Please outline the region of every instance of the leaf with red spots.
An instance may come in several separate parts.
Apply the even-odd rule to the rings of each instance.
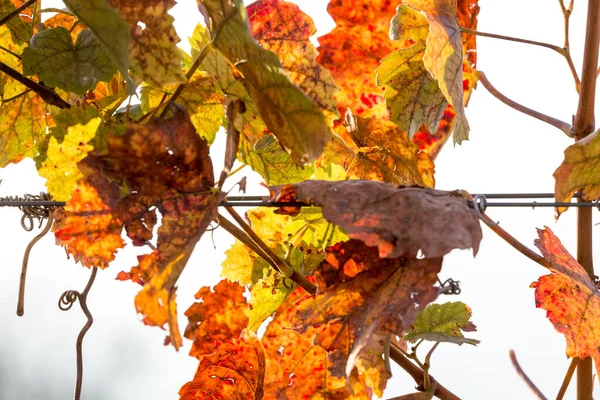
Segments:
[[[179,391],[180,400],[220,399],[239,400],[262,399],[264,391],[263,387],[265,376],[265,352],[261,343],[253,332],[244,330],[238,339],[234,339],[220,346],[215,353],[200,357],[200,362],[193,380],[185,384]]]
[[[532,283],[531,287],[535,288],[535,296],[536,306],[547,310],[547,316],[558,332],[564,334],[567,342],[566,353],[567,357],[594,358],[597,371],[600,374],[600,291],[582,266],[571,256],[551,230],[547,227],[543,230],[538,229],[539,238],[534,242],[545,259],[550,263],[549,267],[551,274],[540,277],[537,282]]]
[[[97,145],[78,165],[85,179],[79,183],[85,189],[72,195],[66,206],[67,216],[55,233],[58,240],[67,245],[68,251],[87,266],[106,266],[117,247],[114,236],[119,237],[123,226],[134,245],[145,245],[152,237],[152,229],[156,221],[156,208],[162,215],[162,223],[158,230],[156,251],[139,257],[139,265],[130,272],[131,279],[144,285],[135,302],[137,310],[143,315],[145,324],[162,326],[168,322],[172,344],[177,348],[181,343],[178,327],[175,301],[175,285],[197,242],[211,221],[215,218],[217,205],[222,197],[221,193],[213,193],[214,176],[206,142],[197,135],[187,112],[175,106],[172,110],[173,118],[153,121],[145,125],[129,123],[124,133],[115,128],[107,132],[104,138],[95,137]],[[89,258],[86,248],[90,243],[105,250],[106,255],[99,259]],[[90,229],[90,223],[96,223],[98,230]]]
[[[213,291],[208,287],[202,287],[194,297],[200,301],[191,305],[185,313],[189,321],[183,336],[193,341],[190,355],[194,357],[200,357],[214,352],[222,344],[238,337],[248,324],[248,317],[246,313],[247,305],[244,296],[244,287],[226,280],[222,280],[215,286]]]
[[[333,97],[338,89],[329,71],[315,61],[317,51],[309,39],[317,32],[312,20],[308,15],[301,11],[297,5],[283,0],[260,0],[246,7],[252,34],[262,47],[275,53],[279,58],[283,67],[293,83],[297,85],[307,95],[332,119],[337,119],[339,116],[336,103]]]
[[[397,188],[390,184],[371,181],[351,181],[331,182],[314,180],[296,184],[270,188],[272,200],[282,202],[298,201],[313,205],[322,206],[323,216],[330,222],[346,230],[349,237],[359,239],[369,246],[378,246],[380,257],[396,258],[401,256],[414,257],[421,253],[428,258],[442,257],[453,249],[473,249],[473,254],[477,253],[482,234],[478,216],[468,205],[466,200],[459,193],[417,188]],[[294,213],[298,211],[295,207],[285,207],[284,213]]]
[[[382,88],[378,87],[375,80],[375,71],[384,57],[393,51],[402,48],[403,44],[389,39],[390,20],[394,17],[396,4],[389,0],[331,0],[328,6],[328,11],[336,23],[336,27],[329,33],[318,38],[320,45],[317,61],[328,69],[342,90],[334,95],[338,103],[338,109],[342,115],[349,107],[356,116],[366,117],[386,117],[388,113],[384,101]]]
[[[410,186],[433,187],[435,183],[434,176],[434,166],[429,156],[423,152],[410,140],[408,136],[393,123],[388,120],[356,117],[347,109],[346,116],[346,129],[356,145],[356,152],[336,137],[327,146],[322,161],[322,165],[333,163],[343,166],[350,178],[366,179],[391,183],[397,186]]]

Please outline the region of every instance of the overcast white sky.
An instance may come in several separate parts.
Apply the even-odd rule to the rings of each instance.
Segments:
[[[549,399],[555,397],[568,366],[564,339],[545,318],[545,312],[535,308],[531,283],[547,271],[522,256],[484,227],[484,239],[476,259],[467,251],[455,251],[446,257],[441,276],[461,281],[462,295],[439,299],[443,301],[462,300],[471,306],[478,331],[471,335],[483,342],[477,347],[441,345],[433,357],[432,375],[463,399],[533,398],[513,369],[508,358],[509,349],[515,350],[523,368]],[[75,339],[85,319],[77,304],[70,312],[59,312],[56,303],[65,289],[83,289],[90,272],[67,259],[50,235],[35,246],[30,260],[25,317],[17,318],[15,311],[22,253],[33,234],[21,231],[19,211],[0,208],[2,223],[0,262],[0,400],[70,399],[75,378]],[[140,288],[135,284],[113,280],[117,273],[136,264],[136,249],[127,248],[107,271],[100,271],[87,301],[96,321],[84,341],[84,399],[178,399],[177,390],[194,375],[198,362],[187,355],[189,344],[178,353],[162,344],[164,332],[144,326],[136,315],[132,300]],[[553,192],[553,172],[562,161],[564,148],[571,143],[560,131],[516,112],[499,102],[480,87],[473,95],[467,113],[471,127],[471,140],[458,148],[446,147],[436,161],[437,189],[464,189],[473,193]],[[479,37],[478,42],[478,67],[502,93],[521,103],[568,122],[576,110],[577,98],[566,62],[551,50]],[[557,1],[543,0],[480,0],[479,30],[563,45],[562,15]],[[178,297],[181,326],[185,326],[184,312],[201,286],[218,283],[223,253],[233,241],[226,233],[219,230],[214,233],[215,250],[208,235],[203,237],[179,282]],[[556,224],[553,209],[489,209],[489,215],[520,240],[533,247],[537,227],[550,226],[570,251],[575,252],[575,210],[570,210]],[[44,181],[38,177],[32,162],[28,160],[0,171],[0,195],[45,192]],[[180,0],[173,12],[183,44],[200,18],[194,0]],[[577,67],[581,64],[586,5],[577,0],[572,20],[571,42]],[[327,1],[311,0],[297,3],[314,18],[322,35],[334,25],[325,10]],[[407,394],[414,386],[412,379],[397,367],[384,398]],[[211,148],[216,172],[220,170],[223,156],[218,144]],[[248,194],[264,194],[259,185],[251,185]],[[59,1],[44,1],[44,7],[63,7]],[[575,398],[572,390],[566,398]]]

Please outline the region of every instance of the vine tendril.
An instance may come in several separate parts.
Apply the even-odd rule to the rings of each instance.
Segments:
[[[59,299],[58,304],[59,309],[63,311],[70,310],[76,301],[78,300],[82,310],[87,318],[87,322],[82,328],[77,338],[76,345],[76,360],[77,372],[74,396],[74,400],[80,400],[82,387],[83,373],[83,359],[82,350],[83,340],[87,332],[93,324],[93,317],[87,305],[87,296],[94,282],[97,272],[97,267],[93,267],[87,284],[82,293],[75,290],[69,290],[64,292]]]

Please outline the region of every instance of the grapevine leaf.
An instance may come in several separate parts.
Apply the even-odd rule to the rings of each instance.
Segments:
[[[600,320],[600,292],[583,267],[571,256],[551,230],[547,227],[543,230],[538,229],[539,238],[534,242],[550,265],[551,274],[540,277],[537,282],[532,283],[531,287],[535,288],[535,298],[536,306],[547,310],[547,317],[559,333],[564,334],[567,342],[566,354],[568,357],[593,358],[598,372],[600,374],[600,330],[598,324]]]
[[[45,29],[61,27],[65,28],[69,31],[71,35],[72,41],[76,41],[79,34],[83,30],[87,29],[86,25],[81,21],[74,15],[69,13],[60,12],[44,21],[44,27]]]
[[[581,190],[585,199],[594,200],[600,198],[600,131],[598,131],[566,148],[564,161],[554,173],[554,177],[556,181],[555,188],[555,197],[557,202],[569,202],[576,191]],[[568,208],[559,206],[558,211],[559,215]]]
[[[429,24],[423,15],[404,5],[400,5],[396,15],[392,21],[390,32],[392,38],[398,40],[413,40],[414,44],[409,47],[395,51],[383,59],[381,65],[377,70],[377,84],[386,88],[385,97],[387,106],[390,111],[390,119],[412,137],[420,128],[423,123],[429,130],[434,132],[438,130],[439,124],[448,103],[439,88],[438,83],[425,68],[423,58],[426,48],[426,40],[429,29]]]
[[[147,0],[143,2],[138,2],[127,0],[107,0],[109,4],[117,9],[124,20],[129,24],[131,41],[129,48],[129,54],[131,58],[131,70],[144,81],[149,83],[153,86],[160,87],[167,84],[182,83],[186,81],[181,68],[182,55],[177,46],[179,38],[173,25],[174,18],[167,12],[177,3],[173,0]]]
[[[298,165],[292,159],[288,153],[283,150],[278,142],[271,134],[258,140],[251,151],[245,151],[241,158],[244,163],[248,165],[262,176],[267,184],[275,185],[299,182],[309,178],[315,173],[315,168],[313,164],[303,167]]]
[[[441,304],[430,304],[423,310],[419,312],[411,328],[404,338],[408,341],[415,342],[421,339],[438,342],[445,342],[454,343],[460,345],[467,343],[472,345],[476,345],[480,342],[476,339],[464,338],[462,331],[476,331],[475,325],[470,321],[471,313],[471,309],[465,304],[461,302],[448,302]]]
[[[83,178],[83,174],[79,170],[77,164],[94,148],[89,143],[95,136],[101,120],[95,108],[90,107],[85,110],[77,108],[65,109],[55,116],[56,127],[51,128],[47,144],[40,147],[40,154],[36,159],[40,176],[47,179],[46,185],[49,193],[56,201],[65,201],[69,199],[77,181]]]
[[[200,301],[191,305],[185,313],[189,321],[183,336],[194,341],[189,355],[199,358],[204,355],[210,354],[217,350],[221,344],[237,338],[248,323],[246,312],[247,305],[244,296],[244,287],[226,280],[222,280],[215,286],[213,291],[208,287],[202,287],[194,297]]]
[[[428,155],[420,151],[404,132],[399,129],[394,123],[381,119],[354,117],[348,109],[346,114],[347,130],[358,148],[356,153],[338,138],[331,141],[326,149],[322,164],[339,163],[346,166],[346,172],[348,176],[357,178],[388,182],[398,186],[412,186],[431,187],[435,186],[433,163]]]
[[[376,396],[382,398],[388,381],[391,377],[391,373],[387,368],[383,356],[386,350],[385,349],[386,335],[374,334],[364,348],[359,354],[356,360],[356,368],[359,374],[364,381],[367,387],[372,388]]]
[[[130,65],[129,50],[131,39],[130,27],[123,19],[118,11],[104,0],[64,0],[64,3],[71,12],[81,21],[90,28],[113,62],[127,81],[128,93],[135,94],[135,86],[132,80],[129,76],[128,70]]]
[[[454,143],[460,143],[464,140],[468,139],[469,127],[464,111],[463,86],[463,45],[456,0],[407,0],[403,3],[423,12],[430,24],[426,47],[423,58],[424,66],[438,82],[441,91],[447,100],[454,108],[457,114],[457,119],[454,131]]]
[[[329,138],[329,130],[324,116],[314,102],[289,80],[277,56],[272,52],[264,49],[252,38],[246,13],[241,0],[229,3],[224,3],[218,0],[199,0],[198,5],[205,18],[210,22],[213,44],[243,75],[245,87],[251,95],[266,125],[298,164],[304,165],[317,158],[321,153],[325,144]]]
[[[252,331],[244,330],[241,334],[239,339],[235,339],[220,346],[215,353],[200,357],[199,365],[193,380],[185,384],[179,391],[180,400],[217,399],[247,400],[252,399],[259,400],[263,398],[263,385],[265,377],[265,351],[260,341]]]
[[[82,31],[78,36],[75,44],[73,44],[69,31],[61,26],[41,31],[32,37],[29,47],[25,48],[22,56],[24,73],[26,76],[37,75],[47,86],[56,87],[78,94],[83,94],[89,89],[95,87],[98,81],[110,81],[116,71],[115,67],[96,39],[91,30],[87,29]]]
[[[318,49],[319,54],[317,61],[330,71],[341,90],[334,95],[338,103],[338,109],[342,115],[349,107],[355,115],[363,117],[387,117],[388,113],[384,101],[381,88],[376,85],[374,72],[383,58],[394,50],[404,47],[402,42],[388,40],[390,21],[394,16],[394,9],[389,0],[331,0],[328,6],[328,11],[337,25],[330,33],[318,38],[320,45]]]
[[[409,188],[396,188],[390,184],[378,182],[357,180],[337,182],[317,181],[308,181],[286,186],[270,187],[271,199],[278,202],[297,201],[322,207],[323,216],[330,222],[346,230],[350,238],[360,239],[369,246],[378,246],[380,257],[394,258],[402,256],[415,257],[421,252],[424,257],[431,258],[441,257],[453,249],[465,249],[472,248],[475,255],[478,250],[482,235],[479,219],[463,197],[453,192],[444,192],[431,189]],[[298,207],[284,207],[280,212],[296,214]]]
[[[247,7],[247,11],[252,34],[265,50],[269,50],[276,54],[290,79],[332,119],[340,118],[333,95],[338,89],[329,71],[315,61],[318,53],[309,38],[317,32],[311,17],[302,12],[297,5],[281,0],[259,0]]]
[[[31,31],[27,24],[17,15],[6,22],[6,24],[11,33],[12,41],[17,44],[21,45],[25,43],[30,39],[31,35]],[[15,5],[9,0],[0,0],[0,15],[4,17],[8,15],[16,9]]]
[[[457,4],[460,26],[464,28],[468,28],[473,30],[477,30],[477,19],[480,9],[478,4],[478,0],[458,0]],[[476,35],[468,34],[463,34],[463,45],[465,49],[467,59],[470,65],[474,68],[477,62],[476,39]]]
[[[72,196],[67,205],[72,212],[61,229],[56,231],[57,238],[70,244],[68,251],[80,259],[80,248],[72,245],[95,234],[79,221],[82,217],[77,208],[84,208],[85,213],[107,213],[118,233],[123,226],[135,245],[145,245],[152,237],[152,226],[156,222],[155,207],[162,213],[162,224],[158,230],[158,239],[156,249],[153,253],[139,257],[139,266],[133,268],[129,275],[133,281],[143,283],[144,287],[135,300],[137,311],[144,315],[144,322],[149,325],[163,326],[168,321],[171,342],[177,348],[181,343],[177,326],[177,317],[175,305],[175,284],[195,246],[208,225],[216,217],[216,208],[222,197],[222,193],[212,194],[214,177],[206,143],[197,134],[186,111],[173,105],[172,118],[165,120],[156,120],[144,125],[128,124],[123,135],[116,131],[106,135],[105,144],[94,145],[95,149],[78,165],[89,185],[96,187],[105,207],[97,210],[91,209]]]
[[[333,376],[329,370],[329,364],[326,350],[313,342],[317,331],[311,326],[302,334],[295,330],[289,320],[296,302],[303,300],[306,292],[299,288],[290,295],[278,310],[276,316],[268,325],[262,339],[266,355],[265,398],[284,398],[292,400],[315,398],[340,398],[363,399],[369,398],[364,382],[361,382],[356,369],[351,376],[351,389],[354,395],[352,398],[345,378]]]
[[[224,99],[222,92],[216,86],[216,79],[210,76],[205,71],[196,71],[185,86],[177,99],[178,103],[184,105],[191,114],[191,120],[199,135],[205,139],[210,144],[214,141],[216,134],[220,128],[224,118],[224,111],[222,103]],[[170,96],[177,89],[178,85],[170,85],[163,88],[158,88],[148,85],[142,87],[142,94],[141,98],[142,110],[146,113],[159,106],[165,95]]]

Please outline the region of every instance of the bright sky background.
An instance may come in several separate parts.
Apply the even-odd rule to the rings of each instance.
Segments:
[[[464,399],[525,399],[533,397],[512,367],[507,352],[514,348],[523,368],[549,399],[555,397],[569,363],[565,355],[565,340],[545,318],[545,311],[536,309],[530,284],[547,271],[519,254],[484,226],[484,239],[476,260],[468,251],[455,251],[445,258],[441,279],[450,277],[461,282],[462,295],[442,298],[438,301],[463,301],[470,305],[478,332],[470,335],[482,341],[479,347],[440,345],[433,358],[432,374],[445,386]],[[2,250],[0,258],[0,400],[70,399],[75,381],[75,339],[86,319],[77,304],[70,312],[60,312],[56,302],[65,289],[83,289],[90,272],[68,259],[50,235],[37,244],[30,257],[25,316],[19,319],[15,313],[22,253],[34,234],[20,230],[20,213],[13,209],[0,209]],[[137,264],[135,256],[148,249],[133,249],[130,245],[106,271],[100,271],[87,301],[95,321],[84,341],[84,399],[177,399],[178,388],[193,377],[198,361],[188,356],[189,340],[179,353],[162,345],[165,333],[159,329],[143,326],[132,304],[140,286],[113,280],[118,272]],[[564,148],[572,142],[561,131],[514,111],[496,100],[481,85],[473,94],[467,113],[471,127],[471,140],[455,148],[448,144],[436,161],[437,189],[465,189],[473,193],[552,192],[554,185],[552,174],[562,161]],[[564,58],[547,49],[479,37],[478,42],[478,67],[502,93],[521,103],[568,122],[577,109],[577,96]],[[480,0],[479,30],[563,45],[563,20],[557,0]],[[179,281],[178,298],[181,328],[187,323],[183,315],[200,286],[217,284],[224,252],[234,240],[225,232],[218,229],[214,234],[215,250],[209,234],[202,238]],[[553,209],[493,209],[488,214],[516,237],[532,247],[537,228],[549,226],[571,252],[575,252],[575,209],[565,213],[556,224]],[[0,196],[45,191],[43,180],[38,177],[32,162],[28,160],[0,171]],[[202,21],[193,0],[180,0],[173,12],[183,48],[196,23]],[[571,40],[576,66],[580,69],[585,23],[585,3],[577,0],[572,18]],[[314,18],[321,35],[334,26],[326,10],[326,1],[308,0],[297,3]],[[407,394],[415,385],[403,370],[396,367],[384,398]],[[216,172],[221,171],[223,135],[211,149]],[[264,194],[264,189],[252,184],[248,194]],[[44,7],[63,7],[59,1],[44,1]],[[575,398],[572,390],[565,398]],[[600,220],[595,212],[594,223]],[[600,250],[596,245],[596,260]]]

